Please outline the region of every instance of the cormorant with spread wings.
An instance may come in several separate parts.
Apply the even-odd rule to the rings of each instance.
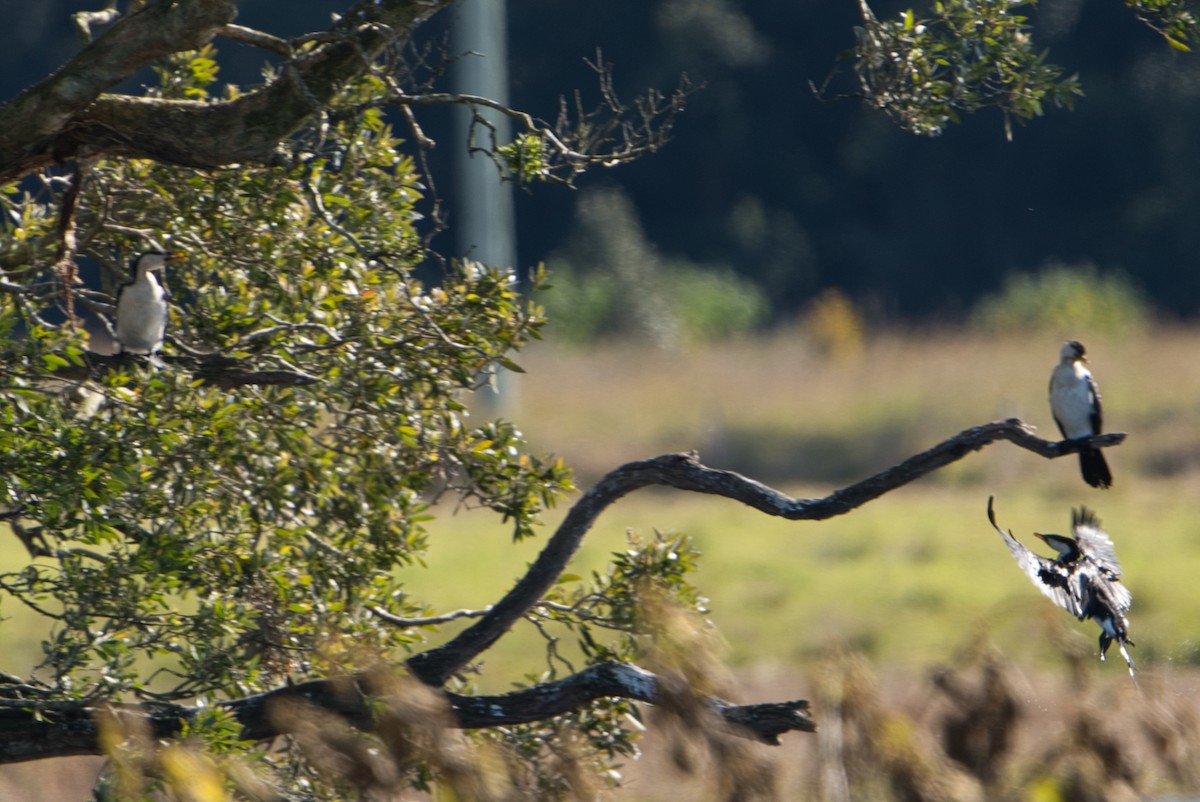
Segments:
[[[1054,559],[1038,556],[997,525],[994,512],[993,497],[989,497],[987,510],[989,521],[1000,534],[1019,565],[1043,594],[1081,620],[1092,619],[1102,628],[1099,639],[1101,661],[1112,641],[1116,641],[1133,677],[1134,665],[1126,647],[1135,645],[1129,638],[1126,614],[1132,603],[1131,592],[1120,582],[1121,572],[1112,541],[1100,526],[1100,522],[1093,512],[1083,507],[1072,511],[1072,529],[1074,536],[1033,533],[1058,553]]]

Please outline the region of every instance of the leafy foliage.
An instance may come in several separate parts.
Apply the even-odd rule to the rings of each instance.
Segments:
[[[1194,42],[1200,34],[1200,13],[1194,0],[1127,0],[1127,5],[1137,14],[1138,18],[1160,33],[1171,47],[1184,52],[1189,52],[1193,49],[1189,42]]]
[[[750,330],[765,320],[769,304],[762,291],[724,267],[697,264],[660,255],[643,231],[632,203],[619,189],[583,190],[577,209],[574,229],[564,249],[550,257],[549,270],[552,291],[545,296],[545,303],[557,336],[578,344],[613,335],[631,336],[670,348],[684,342],[714,340]]]
[[[919,19],[910,8],[897,20],[879,21],[864,4],[864,25],[856,29],[855,68],[867,103],[882,110],[907,131],[935,137],[962,115],[993,107],[1002,110],[1011,139],[1010,118],[1025,121],[1042,115],[1046,103],[1070,107],[1074,97],[1083,93],[1075,76],[1061,78],[1061,69],[1045,62],[1046,54],[1035,52],[1027,17],[1012,12],[1026,4],[1023,0],[936,0],[931,19]]]
[[[562,461],[533,454],[508,420],[471,421],[466,398],[499,370],[521,371],[511,355],[542,332],[544,312],[519,294],[510,270],[469,262],[448,265],[428,249],[421,208],[431,203],[414,162],[381,111],[395,87],[370,73],[344,86],[324,116],[289,140],[279,164],[208,172],[141,160],[97,160],[67,179],[52,172],[2,190],[0,365],[0,515],[31,556],[28,567],[0,574],[0,600],[25,604],[49,621],[43,659],[22,688],[47,700],[213,702],[276,688],[294,678],[369,674],[380,688],[375,732],[358,732],[336,715],[298,706],[271,712],[286,719],[291,739],[278,749],[240,741],[237,723],[220,707],[187,723],[184,743],[159,749],[149,734],[113,720],[100,722],[100,742],[115,772],[97,792],[103,798],[135,798],[150,788],[181,799],[224,786],[254,798],[336,799],[405,785],[479,799],[551,798],[579,790],[585,774],[617,779],[608,764],[634,751],[626,701],[601,700],[549,721],[466,736],[451,727],[444,697],[395,670],[437,624],[405,587],[405,573],[421,566],[434,506],[444,498],[497,513],[520,539],[532,536],[543,512],[574,487]],[[698,603],[683,578],[695,559],[681,538],[659,538],[645,547],[635,543],[587,587],[570,576],[526,619],[548,638],[546,679],[571,662],[559,655],[555,631],[572,633],[587,664],[637,653],[632,628],[640,589],[652,586]],[[163,278],[171,294],[171,330],[162,360],[127,355],[100,359],[111,333],[113,292],[133,254],[158,246],[186,255]],[[206,101],[217,77],[216,51],[209,47],[164,59],[149,97]],[[200,356],[305,378],[302,384],[223,387],[203,382],[186,366]],[[541,180],[545,156],[536,136],[524,135],[496,153],[521,180]],[[74,259],[91,281],[78,287],[64,267]],[[65,243],[68,223],[77,237],[69,252],[44,250]]]
[[[1017,273],[1007,277],[1000,292],[982,299],[973,312],[975,323],[990,331],[1048,330],[1086,330],[1115,334],[1126,333],[1147,323],[1150,317],[1148,305],[1137,287],[1122,273],[1098,271],[1094,265],[1050,264],[1037,273]]]
[[[276,686],[287,678],[335,673],[405,656],[422,638],[421,630],[384,623],[371,609],[409,617],[429,612],[404,591],[403,576],[419,564],[434,503],[446,494],[510,520],[515,537],[531,536],[542,512],[573,486],[562,462],[532,454],[509,421],[471,422],[463,396],[485,384],[496,366],[519,369],[508,355],[541,332],[543,314],[519,295],[507,271],[472,263],[446,266],[434,283],[419,281],[414,272],[428,257],[419,228],[423,188],[403,147],[369,99],[377,87],[368,79],[347,87],[339,101],[349,111],[299,134],[290,165],[211,172],[140,161],[105,161],[94,166],[81,197],[79,257],[98,267],[108,288],[124,275],[126,259],[156,240],[187,257],[164,278],[172,293],[172,336],[162,368],[130,356],[95,381],[65,382],[55,370],[82,362],[104,337],[100,316],[111,311],[111,295],[100,287],[71,289],[79,313],[89,315],[94,341],[68,319],[64,288],[34,244],[56,226],[64,182],[47,174],[39,192],[5,188],[2,254],[13,290],[1,295],[4,403],[0,405],[0,505],[36,557],[25,569],[0,575],[5,602],[25,603],[54,622],[33,680],[54,698],[117,699],[223,698]],[[177,352],[211,352],[313,377],[310,386],[222,389],[200,384],[170,359]],[[627,707],[606,702],[576,715],[572,724],[614,756],[630,749],[617,723]],[[194,97],[211,79],[211,52],[165,65],[159,95]],[[533,727],[506,736],[517,751],[540,749]],[[581,613],[562,613],[562,619],[587,632]],[[226,744],[228,727],[199,728]],[[288,776],[311,783],[310,771],[295,767]]]

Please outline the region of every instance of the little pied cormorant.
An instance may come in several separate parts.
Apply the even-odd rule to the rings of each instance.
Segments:
[[[1081,620],[1092,619],[1100,626],[1099,647],[1102,662],[1110,643],[1116,642],[1129,667],[1130,676],[1134,678],[1134,664],[1126,648],[1135,644],[1129,638],[1126,614],[1132,603],[1131,593],[1120,581],[1121,571],[1111,539],[1101,528],[1099,520],[1093,512],[1085,508],[1071,511],[1073,536],[1033,533],[1058,553],[1051,559],[1037,555],[999,527],[994,516],[993,498],[989,496],[987,512],[989,521],[1000,534],[1019,565],[1043,594]]]
[[[1049,400],[1053,416],[1064,438],[1071,440],[1091,437],[1101,433],[1102,425],[1101,399],[1097,386],[1087,365],[1084,346],[1076,340],[1069,340],[1063,344],[1060,354],[1060,361],[1053,370],[1049,386]],[[1106,488],[1112,486],[1112,476],[1102,451],[1091,447],[1084,447],[1079,450],[1079,461],[1084,480],[1093,487]]]
[[[175,257],[156,249],[142,254],[133,261],[133,276],[117,289],[115,336],[119,352],[153,355],[161,350],[168,316],[168,305],[165,291],[154,275],[154,271],[161,269]]]

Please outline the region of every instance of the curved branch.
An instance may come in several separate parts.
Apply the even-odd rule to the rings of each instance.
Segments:
[[[659,681],[655,675],[631,664],[611,662],[598,664],[563,679],[496,696],[466,696],[442,691],[454,726],[464,729],[479,729],[540,721],[573,712],[600,698],[620,698],[651,703],[659,701]],[[0,685],[0,764],[64,756],[102,754],[98,733],[100,707],[77,701],[50,701],[37,698],[12,698]],[[257,742],[283,734],[280,717],[271,715],[273,706],[291,701],[303,701],[339,715],[366,732],[374,729],[375,694],[395,691],[394,683],[378,689],[369,672],[355,676],[314,680],[223,703],[242,727],[241,738]],[[708,707],[730,725],[730,733],[775,745],[782,733],[793,731],[815,732],[816,727],[805,700],[737,706],[716,698],[707,699]],[[144,721],[156,739],[179,736],[186,724],[193,721],[201,708],[167,703],[110,705],[111,713]]]
[[[218,28],[231,22],[236,14],[235,0],[197,0],[189,3],[154,2],[117,22],[48,79],[24,91],[16,98],[0,107],[0,180],[11,180],[65,156],[56,149],[56,141],[70,128],[79,113],[93,103],[103,91],[131,75],[150,61],[177,51],[197,48],[210,40]]]
[[[406,663],[416,676],[432,686],[439,686],[496,642],[556,581],[600,513],[621,497],[643,487],[661,485],[689,491],[723,496],[743,503],[765,513],[791,520],[822,520],[844,514],[884,494],[962,458],[1000,439],[1050,459],[1077,452],[1082,445],[1100,448],[1120,444],[1127,435],[1114,433],[1077,441],[1047,441],[1036,436],[1034,429],[1016,418],[975,426],[882,472],[822,498],[806,499],[794,498],[740,474],[705,467],[694,452],[665,455],[626,464],[609,473],[578,500],[525,575],[485,616],[447,643],[414,656]]]
[[[100,93],[156,58],[202,46],[219,34],[247,36],[246,30],[230,26],[237,9],[235,0],[197,0],[187,3],[155,2],[119,21],[51,77],[0,107],[0,184],[50,164],[81,156],[120,156],[152,159],[199,168],[218,168],[241,162],[274,163],[279,143],[321,110],[341,86],[364,72],[381,53],[402,41],[415,26],[451,0],[359,0],[308,50],[284,64],[276,80],[233,100],[218,102],[181,101]]]

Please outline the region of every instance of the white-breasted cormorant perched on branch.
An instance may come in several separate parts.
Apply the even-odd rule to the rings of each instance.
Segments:
[[[1092,619],[1100,625],[1099,647],[1102,662],[1110,644],[1115,641],[1128,664],[1130,675],[1134,677],[1134,664],[1126,648],[1135,644],[1129,638],[1126,614],[1131,605],[1131,593],[1120,581],[1121,571],[1111,539],[1100,527],[1099,519],[1087,507],[1072,511],[1073,536],[1033,533],[1058,553],[1054,559],[1038,556],[996,524],[993,506],[993,497],[989,497],[987,512],[989,521],[1000,534],[1019,565],[1043,594],[1081,620]]]
[[[1069,340],[1063,344],[1060,354],[1060,361],[1053,370],[1049,386],[1049,398],[1052,414],[1064,438],[1071,440],[1099,435],[1102,429],[1102,416],[1101,399],[1097,386],[1087,365],[1084,346],[1076,340]],[[1101,449],[1086,447],[1079,450],[1080,467],[1084,480],[1093,487],[1106,488],[1112,486],[1112,476]]]
[[[120,352],[125,352],[152,355],[161,350],[168,316],[168,306],[165,291],[152,272],[162,268],[175,257],[162,251],[152,250],[142,254],[134,260],[132,277],[118,288],[115,313],[116,321],[114,333]]]

